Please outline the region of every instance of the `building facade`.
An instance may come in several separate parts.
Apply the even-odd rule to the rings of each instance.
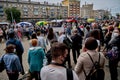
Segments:
[[[63,0],[62,3],[62,5],[68,6],[68,17],[79,17],[80,15],[80,0]]]
[[[93,8],[93,4],[86,4],[85,2],[85,5],[82,5],[81,10],[81,17],[86,18],[93,18],[94,16]]]
[[[86,4],[85,2],[85,5],[82,5],[81,10],[81,17],[84,18],[89,18],[102,19],[105,17],[103,16],[110,16],[110,14],[111,16],[110,11],[101,9],[97,10],[93,10],[93,4]]]
[[[31,20],[32,18],[32,20],[36,19],[34,20],[39,19],[37,20],[42,19],[47,19],[62,18],[67,18],[68,16],[68,8],[67,6],[63,6],[60,4],[56,4],[45,2],[32,2],[31,0],[27,1],[17,0],[0,0],[0,16],[1,20],[5,20],[6,18],[4,10],[6,8],[15,7],[20,10],[21,14],[21,19],[24,20]]]

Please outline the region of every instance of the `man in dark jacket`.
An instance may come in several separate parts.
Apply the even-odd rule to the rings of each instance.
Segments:
[[[22,45],[21,41],[15,38],[15,33],[13,29],[12,28],[8,30],[8,36],[9,38],[6,43],[6,46],[10,44],[11,44],[15,45],[16,49],[16,51],[15,52],[19,59],[22,67],[23,72],[22,70],[22,74],[24,74],[24,71],[22,63],[22,55],[24,51],[23,45]]]
[[[74,30],[73,31],[73,36],[71,38],[73,42],[72,48],[73,58],[75,65],[77,62],[77,58],[80,54],[80,50],[82,47],[82,35],[81,37],[78,33],[78,30],[76,29]]]

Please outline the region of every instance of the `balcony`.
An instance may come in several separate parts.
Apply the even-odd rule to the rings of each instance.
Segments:
[[[37,16],[38,16],[39,12],[34,12],[34,15]]]

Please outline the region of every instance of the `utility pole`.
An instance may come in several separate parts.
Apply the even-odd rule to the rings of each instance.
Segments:
[[[12,11],[10,11],[11,12],[12,24],[13,22],[13,16]]]

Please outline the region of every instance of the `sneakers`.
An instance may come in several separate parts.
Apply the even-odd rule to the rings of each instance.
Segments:
[[[23,75],[26,73],[24,71],[20,73]]]

